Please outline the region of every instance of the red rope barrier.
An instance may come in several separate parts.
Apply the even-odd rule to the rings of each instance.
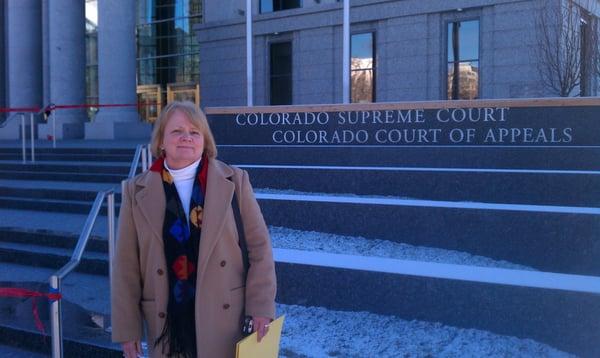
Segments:
[[[0,108],[0,113],[20,112],[25,112],[27,113],[34,112],[36,113],[40,111],[40,108],[36,107],[23,107],[21,108],[17,107],[15,108]]]
[[[40,319],[37,304],[37,299],[41,297],[47,298],[48,300],[53,301],[62,299],[62,295],[59,293],[45,293],[26,289],[18,288],[10,288],[0,287],[0,297],[32,298],[32,312],[36,328],[45,336],[46,334],[43,324]]]
[[[141,102],[134,104],[98,104],[100,103],[92,104],[77,104],[55,105],[51,105],[43,108],[39,107],[0,107],[0,113],[22,112],[27,113],[36,113],[42,110],[49,111],[60,109],[73,109],[96,108],[107,108],[130,107],[138,107],[136,108],[151,106],[156,106],[158,102]]]

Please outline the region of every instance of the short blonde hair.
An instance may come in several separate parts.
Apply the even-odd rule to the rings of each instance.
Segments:
[[[152,133],[151,146],[151,150],[153,155],[158,158],[164,155],[161,147],[164,137],[164,132],[166,125],[172,116],[176,111],[181,111],[200,131],[203,134],[204,144],[203,152],[211,159],[216,158],[217,154],[217,150],[214,138],[208,123],[207,117],[202,110],[193,103],[188,101],[173,101],[168,104],[161,112],[157,120],[154,124],[154,128]]]

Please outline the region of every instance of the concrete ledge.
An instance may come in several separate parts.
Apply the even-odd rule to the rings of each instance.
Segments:
[[[13,140],[20,137],[20,119],[16,118],[9,120],[11,121],[7,123],[5,127],[0,128],[0,139],[11,139]]]
[[[80,139],[84,137],[84,123],[56,123],[56,131],[53,135],[53,127],[52,123],[38,124],[38,138],[43,139],[50,139],[54,134],[57,140],[68,139]]]
[[[85,139],[145,139],[149,140],[150,138],[152,128],[151,125],[136,121],[127,122],[111,121],[103,121],[103,119],[99,119],[100,113],[93,123],[85,123]],[[111,117],[118,116],[118,114],[114,115],[111,114]]]
[[[556,348],[585,357],[597,357],[600,353],[600,347],[596,344],[600,339],[600,322],[597,318],[600,313],[599,295],[562,291],[412,276],[380,273],[277,262],[276,268],[278,281],[277,303],[296,304],[308,306],[323,306],[329,309],[353,311],[362,310],[385,315],[394,315],[404,319],[437,322],[458,327],[482,329],[495,333],[533,339],[550,345]]]

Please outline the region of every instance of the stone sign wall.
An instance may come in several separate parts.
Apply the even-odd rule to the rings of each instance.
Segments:
[[[280,145],[324,145],[328,146],[345,145],[375,145],[390,146],[417,145],[421,146],[434,145],[519,145],[535,146],[600,145],[600,106],[564,107],[502,107],[468,107],[429,109],[397,109],[330,111],[295,111],[291,106],[288,111],[270,112],[258,112],[242,111],[232,114],[209,114],[209,121],[219,144]]]

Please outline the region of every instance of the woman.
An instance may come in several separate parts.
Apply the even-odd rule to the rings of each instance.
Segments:
[[[266,334],[268,324],[273,318],[276,283],[270,238],[246,172],[216,160],[216,146],[205,115],[194,104],[187,102],[172,102],[164,108],[155,124],[151,145],[153,153],[158,158],[149,170],[125,182],[123,188],[111,290],[113,341],[121,343],[125,357],[135,357],[141,353],[142,321],[146,323],[147,339],[150,356],[201,357],[218,358],[235,356],[235,343],[242,338],[241,323],[244,315],[251,315],[260,339]],[[234,190],[240,210],[247,246],[249,269],[245,271],[232,205]]]

